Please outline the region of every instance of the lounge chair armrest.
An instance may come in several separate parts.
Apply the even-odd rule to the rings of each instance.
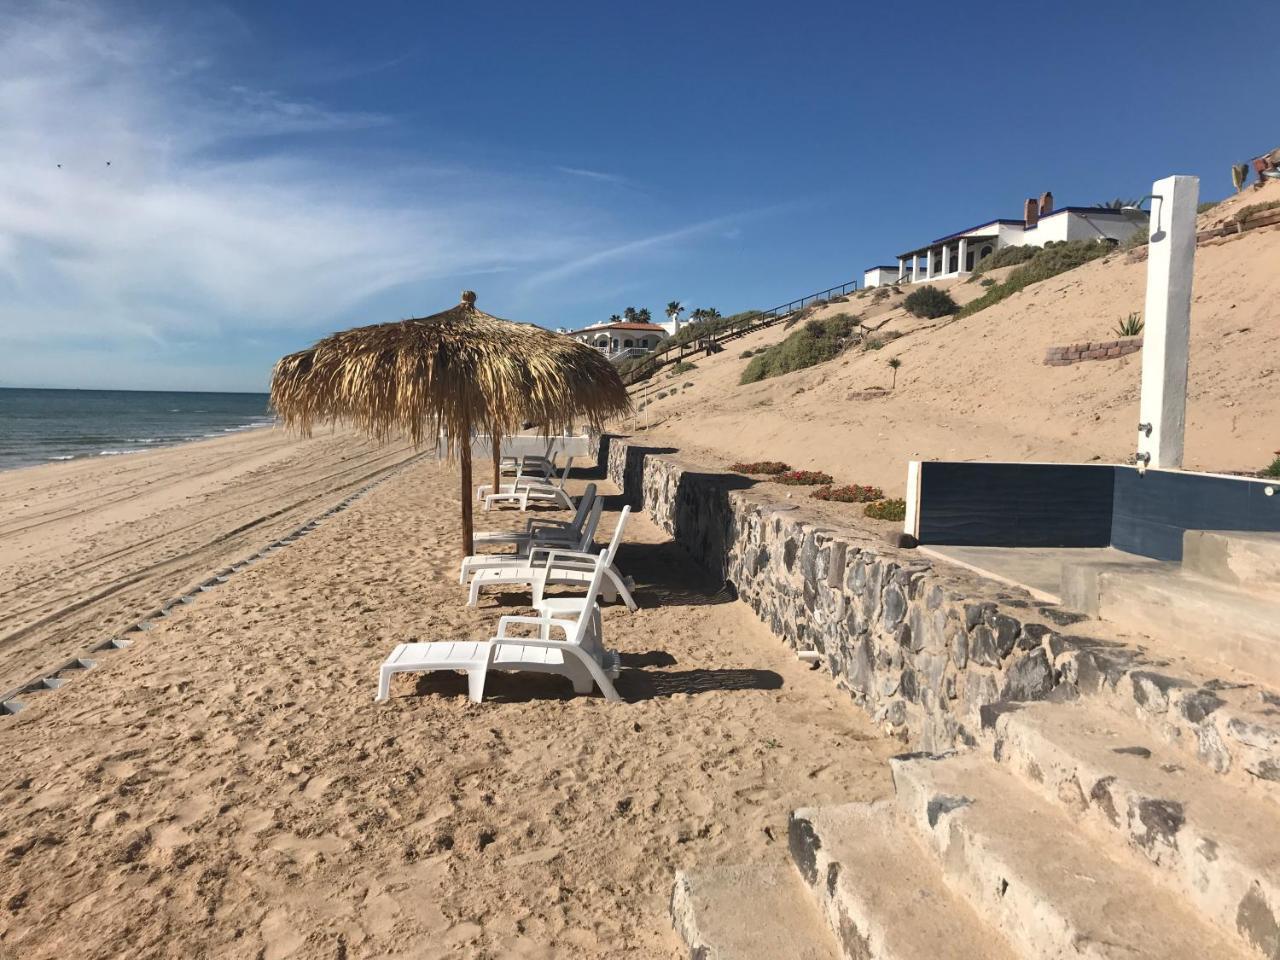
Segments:
[[[548,617],[508,615],[499,619],[495,640],[507,639],[523,642],[532,642],[533,638],[509,636],[506,631],[509,625],[524,625],[551,628],[557,628],[564,632],[566,640],[571,630],[577,625],[574,621],[561,620]]]
[[[545,565],[548,569],[553,566],[580,566],[585,565],[593,567],[597,557],[591,554],[577,551],[552,549],[548,551]],[[530,556],[531,563],[535,560],[532,550]]]

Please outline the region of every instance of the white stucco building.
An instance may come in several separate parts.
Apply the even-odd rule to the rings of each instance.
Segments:
[[[567,335],[600,351],[613,360],[620,359],[630,356],[640,356],[651,352],[668,334],[663,325],[623,321],[614,323],[601,323],[568,333]]]
[[[896,271],[887,273],[891,268],[879,265],[865,271],[865,286],[869,287],[891,282],[912,282],[953,277],[969,273],[982,258],[1002,248],[1012,246],[1044,246],[1049,242],[1103,238],[1119,242],[1127,239],[1148,221],[1145,213],[1098,207],[1065,207],[1054,209],[1052,193],[1045,192],[1040,198],[1026,199],[1023,219],[995,219],[945,236],[899,255]]]

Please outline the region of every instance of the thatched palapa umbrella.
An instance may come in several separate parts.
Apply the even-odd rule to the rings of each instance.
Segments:
[[[501,438],[515,434],[524,422],[537,423],[548,436],[581,422],[599,428],[607,418],[630,410],[628,394],[613,365],[595,349],[543,328],[496,318],[475,308],[475,293],[464,291],[461,304],[433,316],[355,328],[328,336],[309,349],[283,357],[274,367],[270,401],[286,425],[309,435],[315,423],[351,422],[378,441],[406,435],[416,446],[442,438],[449,458],[459,455],[461,463],[463,545],[467,555],[473,552],[471,459],[473,435],[487,430],[492,438],[496,486]]]

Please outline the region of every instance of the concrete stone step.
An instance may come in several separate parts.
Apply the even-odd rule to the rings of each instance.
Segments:
[[[920,844],[892,801],[796,810],[790,820],[790,846],[799,871],[823,909],[847,959],[856,960],[1010,960],[1017,956],[1001,937],[974,912],[972,907],[948,888],[937,861]]]
[[[1021,775],[1022,782],[1043,798],[1063,807],[1071,817],[1088,823],[1098,835],[1120,840],[1154,868],[1154,875],[1202,914],[1263,957],[1280,957],[1280,811],[1271,803],[1209,774],[1135,721],[1089,704],[1014,704],[1001,713],[995,725],[994,757]]]
[[[791,864],[716,867],[677,872],[670,908],[675,926],[695,960],[778,960],[783,957],[798,960],[839,960],[840,956],[834,939],[811,895]]]
[[[1182,567],[1187,571],[1231,585],[1251,590],[1280,596],[1280,533],[1193,530],[1184,533]]]
[[[1150,636],[1156,650],[1163,645],[1203,661],[1225,663],[1272,686],[1280,685],[1280,601],[1178,571],[1164,569],[1152,571],[1105,571],[1098,574],[1099,616]]]
[[[894,779],[901,807],[934,848],[951,887],[965,895],[977,911],[1000,930],[1024,958],[1064,958],[1192,960],[1254,957],[1243,947],[1191,911],[1175,894],[1155,883],[1146,870],[1117,844],[1109,846],[1082,832],[1059,806],[1042,798],[979,752],[943,757],[909,755],[893,760]]]

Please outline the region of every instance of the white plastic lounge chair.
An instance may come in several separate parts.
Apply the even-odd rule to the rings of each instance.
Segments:
[[[579,499],[573,519],[568,521],[539,517],[528,518],[523,530],[493,531],[480,532],[474,535],[474,543],[484,546],[515,544],[522,552],[532,541],[539,545],[554,545],[572,548],[580,538],[582,528],[596,499],[596,484],[588,485]]]
[[[569,457],[560,476],[552,481],[539,481],[532,478],[525,478],[509,484],[502,484],[498,491],[492,493],[492,484],[485,484],[477,488],[477,499],[483,499],[485,512],[489,510],[496,504],[513,502],[517,503],[522,511],[527,510],[529,503],[559,503],[567,509],[573,509],[574,504],[565,487],[574,458]]]
[[[585,585],[591,581],[597,556],[583,549],[571,550],[536,547],[531,549],[527,557],[495,556],[486,557],[488,564],[472,568],[468,605],[476,607],[482,588],[498,586],[528,586],[532,588],[535,608],[542,603],[544,590],[549,586]],[[611,540],[605,551],[607,564],[600,597],[607,602],[615,602],[620,596],[632,613],[638,608],[631,593],[634,584],[619,572],[614,563],[630,511],[630,506],[623,508]]]
[[[379,669],[378,703],[389,698],[391,677],[398,673],[442,670],[467,672],[469,697],[474,703],[482,700],[486,674],[491,670],[542,672],[568,676],[576,693],[589,693],[594,684],[608,701],[622,700],[611,682],[619,673],[619,656],[602,647],[599,611],[596,601],[607,567],[605,550],[597,557],[586,597],[574,600],[579,606],[574,618],[560,618],[545,614],[537,616],[505,616],[499,619],[497,635],[484,642],[411,643],[398,645]],[[533,627],[538,631],[535,637],[514,636],[508,632],[511,627]],[[553,633],[562,634],[563,639],[553,638]]]
[[[545,481],[550,481],[556,470],[556,458],[554,453],[555,439],[551,437],[548,441],[542,455],[514,455],[501,458],[500,467],[503,474],[514,474],[517,479],[526,476],[536,476]]]
[[[544,552],[555,549],[565,549],[581,552],[590,550],[599,522],[604,504],[602,498],[594,498],[594,502],[579,533],[579,539],[574,543],[557,542],[557,539],[540,539],[526,541],[514,554],[479,554],[464,558],[461,564],[459,582],[465,584],[468,577],[481,570],[529,562],[530,557],[535,551]],[[549,535],[561,533],[559,528],[546,531]],[[540,529],[535,529],[534,534],[545,532]]]

